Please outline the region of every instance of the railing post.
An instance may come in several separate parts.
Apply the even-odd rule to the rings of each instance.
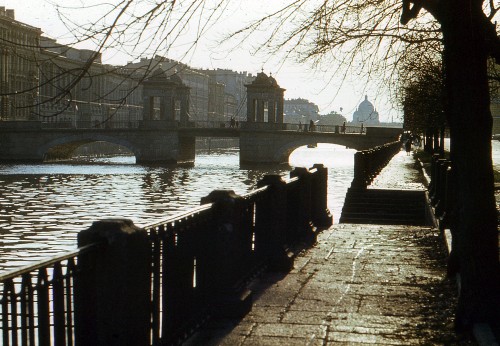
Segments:
[[[314,164],[312,168],[317,170],[312,176],[311,189],[311,198],[312,206],[311,204],[312,219],[314,224],[319,227],[325,228],[331,226],[333,222],[333,219],[327,205],[327,195],[328,173],[328,169],[321,164]]]
[[[435,206],[435,213],[437,217],[441,217],[443,212],[445,211],[446,187],[447,189],[447,172],[450,165],[450,160],[442,160],[439,166],[439,183],[436,187],[437,200]]]
[[[94,254],[81,256],[78,260],[78,265],[81,269],[79,275],[75,277],[75,323],[76,345],[103,345],[150,345],[151,297],[151,245],[146,232],[134,225],[132,221],[123,219],[110,219],[95,222],[87,229],[78,234],[78,246],[83,246],[99,242],[103,242],[103,249],[98,251]]]
[[[291,270],[293,266],[293,259],[288,249],[290,244],[287,243],[286,231],[287,205],[287,197],[286,182],[282,179],[280,175],[267,175],[258,182],[257,186],[262,187],[267,185],[268,189],[264,193],[264,197],[258,200],[256,204],[255,227],[255,244],[256,252],[264,256],[268,259],[270,270],[287,272]]]
[[[367,168],[365,164],[365,158],[364,156],[366,155],[364,151],[359,151],[354,154],[354,176],[353,180],[351,184],[351,188],[359,188],[366,189],[367,185],[366,180],[366,170]]]
[[[290,174],[290,178],[299,177],[299,183],[298,185],[299,189],[296,196],[288,196],[288,198],[297,198],[296,210],[288,211],[292,213],[296,213],[297,217],[297,224],[293,226],[297,227],[297,231],[300,238],[311,244],[316,243],[316,230],[312,223],[311,204],[311,175],[307,168],[297,167]]]
[[[248,253],[250,245],[245,238],[245,228],[251,225],[244,225],[243,214],[244,204],[242,198],[231,190],[214,190],[208,196],[201,198],[201,204],[212,203],[213,217],[213,223],[211,230],[214,243],[206,246],[213,246],[214,261],[212,286],[214,294],[213,301],[215,306],[213,313],[222,317],[242,317],[251,310],[252,302],[252,292],[242,285],[240,280],[247,268]]]

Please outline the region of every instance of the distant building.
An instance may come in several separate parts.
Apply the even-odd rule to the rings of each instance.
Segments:
[[[42,33],[41,29],[30,26],[15,20],[15,14],[14,10],[0,6],[0,35],[1,39],[0,46],[0,120],[28,120],[37,118],[32,107],[36,102],[37,94],[37,87],[39,80],[37,61],[40,38]]]
[[[169,75],[177,74],[181,79],[184,84],[191,88],[190,92],[189,111],[190,120],[195,121],[204,121],[208,120],[209,106],[209,76],[180,62],[164,57],[158,55],[153,58],[141,58],[139,62],[129,63],[121,68],[135,73],[133,75],[146,77],[159,67],[165,71]],[[217,99],[215,90],[213,99]]]
[[[295,99],[284,100],[284,123],[309,123],[310,120],[316,121],[319,120],[319,107],[314,103],[302,98]]]
[[[337,125],[343,125],[345,121],[345,123],[347,123],[347,119],[343,116],[340,114],[336,112],[331,112],[331,113],[324,115],[320,115],[319,123],[317,124],[322,125],[334,126]]]
[[[357,109],[354,113],[352,122],[354,125],[358,125],[362,124],[367,125],[376,125],[380,124],[378,111],[377,113],[372,103],[368,101],[368,97],[369,96],[365,95],[365,100],[360,103]]]
[[[247,103],[246,96],[246,89],[245,85],[251,83],[256,77],[250,73],[245,72],[239,72],[227,69],[217,69],[213,70],[207,69],[201,69],[199,71],[208,75],[218,83],[222,83],[224,86],[225,99],[224,110],[224,117],[227,119],[234,117],[239,120],[245,120],[246,118]]]

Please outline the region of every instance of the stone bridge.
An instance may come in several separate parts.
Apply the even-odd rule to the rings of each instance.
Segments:
[[[163,121],[144,121],[136,128],[119,128],[115,129],[97,128],[44,128],[39,121],[20,121],[18,122],[0,122],[0,162],[41,162],[51,159],[65,159],[71,157],[72,152],[79,146],[92,142],[103,141],[123,146],[135,155],[137,163],[182,164],[193,164],[195,157],[195,138],[200,137],[240,137],[240,163],[287,163],[291,152],[301,146],[319,143],[332,143],[359,150],[366,149],[396,140],[400,133],[401,129],[366,127],[364,133],[340,134],[337,127],[321,132],[297,132],[296,125],[286,124],[242,124],[242,128],[231,128],[219,126],[205,127],[197,127],[193,123],[183,127]]]

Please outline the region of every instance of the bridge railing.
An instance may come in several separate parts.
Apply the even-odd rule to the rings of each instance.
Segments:
[[[187,212],[139,228],[129,220],[106,220],[94,222],[91,227],[78,234],[79,249],[42,263],[0,276],[0,322],[3,345],[37,344],[42,345],[105,345],[110,343],[127,345],[174,344],[186,338],[204,321],[214,315],[241,316],[251,309],[251,293],[247,288],[247,283],[265,268],[286,271],[293,266],[292,250],[297,244],[314,242],[318,227],[328,227],[333,222],[326,206],[327,169],[319,164],[310,169],[298,168],[291,172],[289,180],[276,175],[265,176],[259,183],[257,190],[241,196],[226,190],[216,190],[201,200],[202,205]]]
[[[257,122],[248,123],[245,121],[233,123],[232,125],[230,121],[201,121],[199,120],[182,123],[175,121],[150,120],[146,121],[140,120],[106,121],[59,120],[54,122],[21,121],[13,122],[4,122],[0,123],[1,127],[10,128],[30,128],[35,124],[43,129],[126,129],[149,128],[157,128],[159,124],[161,128],[238,128],[252,130],[287,131],[312,132],[347,134],[366,134],[368,129],[358,126],[322,125],[314,125],[311,130],[310,124],[284,123],[279,123]],[[10,123],[15,124],[9,127]]]

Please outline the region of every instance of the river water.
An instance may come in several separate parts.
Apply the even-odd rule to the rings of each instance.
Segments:
[[[93,221],[105,218],[129,218],[140,226],[180,212],[199,205],[200,199],[215,189],[231,189],[240,194],[251,191],[265,174],[279,174],[287,178],[292,167],[310,167],[315,163],[322,163],[329,168],[328,193],[329,206],[336,223],[339,219],[346,191],[352,179],[354,150],[334,145],[320,145],[316,148],[300,148],[293,152],[289,161],[291,167],[281,166],[246,169],[239,169],[239,154],[237,149],[227,149],[208,152],[197,152],[194,168],[179,168],[135,165],[135,157],[118,157],[84,165],[76,164],[0,165],[0,273],[76,248],[76,234],[89,226]]]
[[[130,218],[139,226],[189,209],[199,205],[200,199],[215,189],[231,189],[240,194],[251,191],[265,174],[279,174],[287,178],[292,167],[311,167],[315,163],[321,163],[329,168],[328,189],[328,206],[334,217],[334,223],[338,222],[346,193],[353,176],[353,162],[354,150],[327,144],[319,144],[317,148],[300,148],[293,152],[289,161],[290,167],[276,166],[271,168],[239,169],[238,149],[227,149],[208,152],[197,152],[194,168],[175,168],[135,165],[135,157],[118,157],[84,165],[74,164],[0,165],[0,273],[76,248],[76,234],[89,226],[93,221],[105,218]],[[493,141],[493,159],[495,168],[500,170],[500,141]]]

